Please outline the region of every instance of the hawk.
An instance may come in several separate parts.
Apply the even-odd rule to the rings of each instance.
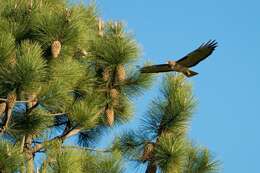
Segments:
[[[185,76],[190,77],[197,75],[198,73],[191,70],[189,68],[194,66],[201,62],[201,61],[205,59],[210,55],[211,55],[217,46],[217,42],[215,40],[211,40],[205,43],[204,43],[195,50],[182,58],[176,61],[168,61],[168,63],[166,64],[160,64],[156,65],[146,66],[140,69],[140,72],[143,73],[155,73],[166,72],[175,71],[183,73]]]

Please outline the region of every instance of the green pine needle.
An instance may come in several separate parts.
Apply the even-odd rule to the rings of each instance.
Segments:
[[[13,117],[12,121],[8,130],[8,132],[14,135],[25,136],[25,135],[29,135],[36,136],[41,134],[48,128],[54,124],[54,117],[49,115],[49,113],[41,109],[34,109],[33,111],[26,115],[26,113],[15,113]]]
[[[117,36],[115,33],[111,34],[112,27],[108,24],[104,37],[98,38],[92,42],[90,46],[91,54],[95,60],[96,59],[98,62],[112,66],[110,65],[126,64],[135,61],[139,56],[139,47],[136,42],[129,34],[125,34],[121,36]]]
[[[165,136],[161,136],[157,145],[156,146],[154,156],[155,163],[159,166],[163,173],[180,173],[183,167],[183,165],[185,162],[186,145],[185,140],[184,140],[181,138],[176,138],[166,135]]]
[[[150,109],[147,116],[143,120],[143,129],[149,133],[153,133],[155,137],[163,133],[169,133],[177,135],[184,134],[186,131],[194,109],[195,103],[194,97],[192,95],[191,90],[191,86],[187,83],[182,75],[172,76],[169,75],[164,78],[163,86],[161,90],[162,96],[152,101],[152,104],[150,105]]]
[[[0,141],[0,168],[1,172],[11,173],[12,172],[17,172],[21,166],[22,166],[24,157],[23,156],[20,152],[20,151],[19,147],[12,145],[5,141],[1,140]]]

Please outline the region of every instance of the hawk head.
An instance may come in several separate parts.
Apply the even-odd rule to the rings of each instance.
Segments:
[[[169,64],[171,69],[173,70],[176,65],[176,61],[168,61],[168,65]]]

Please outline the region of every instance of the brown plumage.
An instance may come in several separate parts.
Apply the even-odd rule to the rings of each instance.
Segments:
[[[198,74],[199,73],[190,70],[189,68],[194,66],[198,64],[203,60],[205,59],[210,55],[211,55],[217,46],[217,42],[215,40],[211,41],[211,40],[206,43],[204,43],[198,48],[192,52],[188,54],[182,58],[176,61],[169,61],[168,64],[163,64],[147,66],[140,69],[141,73],[155,73],[166,72],[175,71],[180,72],[187,76],[187,77],[191,77]]]

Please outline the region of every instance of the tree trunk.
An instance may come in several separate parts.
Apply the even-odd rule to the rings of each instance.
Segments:
[[[27,162],[27,173],[34,173],[34,160],[32,151],[31,147],[32,143],[32,137],[29,135],[27,135],[25,141],[26,141],[25,150]]]
[[[25,140],[25,146],[24,144],[25,149],[25,153],[27,161],[27,173],[34,173],[34,153],[32,151],[32,142],[33,138],[32,135],[26,135]],[[26,112],[27,112],[25,116],[29,116],[28,114],[31,109],[32,109],[34,105],[32,105],[31,101],[33,100],[28,100]]]
[[[47,173],[47,160],[44,160],[42,165],[41,172],[42,173]]]
[[[156,163],[155,165],[151,160],[148,164],[147,168],[145,173],[156,173],[157,169]]]
[[[32,158],[28,160],[27,163],[27,173],[34,173],[34,162],[33,158]]]

